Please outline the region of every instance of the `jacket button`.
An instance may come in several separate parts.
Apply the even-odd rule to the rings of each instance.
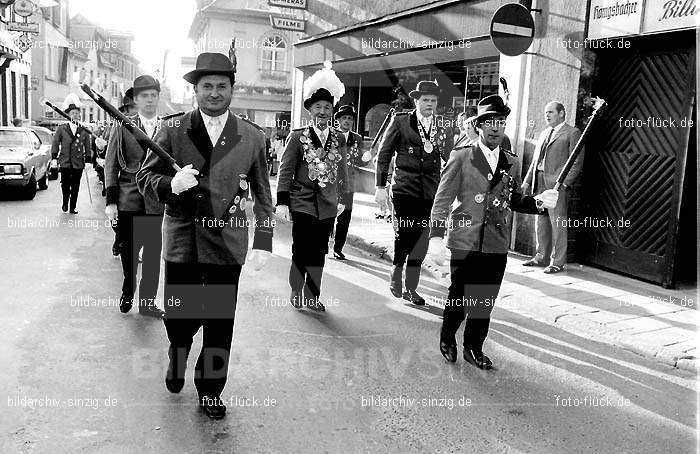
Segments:
[[[202,195],[201,193],[197,195],[197,198],[201,200],[202,199],[204,198],[203,193]]]
[[[222,198],[222,202],[226,203],[228,200],[226,198]]]

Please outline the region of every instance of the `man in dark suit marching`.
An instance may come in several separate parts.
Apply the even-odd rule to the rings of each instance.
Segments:
[[[522,186],[523,192],[531,194],[540,194],[546,190],[554,188],[556,180],[581,136],[579,129],[566,123],[566,111],[563,104],[553,100],[545,106],[544,114],[548,127],[540,134],[531,163]],[[568,237],[567,233],[568,189],[577,179],[583,165],[583,153],[576,160],[564,183],[560,188],[557,206],[550,210],[548,216],[539,216],[535,225],[536,239],[536,256],[522,264],[525,266],[545,266],[544,272],[550,274],[562,271],[566,262]]]
[[[57,158],[61,177],[62,201],[62,212],[78,213],[76,207],[81,178],[86,162],[91,162],[93,158],[92,141],[90,133],[78,123],[80,119],[80,109],[78,105],[77,95],[68,95],[75,97],[75,101],[69,103],[65,110],[71,118],[70,123],[59,125],[53,138],[51,154],[53,158]]]
[[[126,313],[131,309],[136,288],[136,278],[139,252],[143,246],[142,265],[142,275],[139,287],[139,314],[161,318],[164,312],[156,306],[156,300],[160,270],[161,244],[161,228],[164,205],[152,195],[142,195],[137,188],[136,175],[145,158],[146,153],[136,140],[133,135],[120,125],[115,125],[110,134],[105,161],[106,206],[105,212],[109,220],[117,224],[117,240],[124,278],[119,308],[122,313]],[[159,82],[151,76],[145,75],[135,78],[132,91],[137,113],[129,118],[150,137],[154,138],[158,130],[157,112],[160,90]]]
[[[490,318],[504,275],[512,225],[512,211],[537,214],[556,205],[557,191],[549,190],[536,197],[524,196],[520,191],[519,174],[515,154],[502,148],[506,117],[511,112],[499,95],[492,95],[481,100],[478,105],[478,113],[475,122],[479,135],[477,143],[454,149],[443,172],[432,209],[430,255],[439,266],[443,263],[446,253],[441,240],[447,230],[447,247],[451,252],[450,263],[451,279],[444,311],[440,340],[440,351],[448,361],[455,362],[457,354],[455,335],[465,317],[464,360],[482,369],[490,369],[493,363],[483,352],[482,348],[488,333]],[[458,203],[452,209],[455,198]]]
[[[260,270],[269,257],[272,249],[272,202],[267,170],[264,135],[253,125],[229,112],[236,69],[227,56],[217,53],[203,53],[198,56],[195,69],[184,76],[185,80],[194,85],[198,108],[163,124],[155,140],[178,162],[187,165],[176,173],[167,161],[150,150],[137,177],[138,188],[147,196],[154,196],[166,204],[163,225],[163,253],[165,261],[165,325],[170,345],[168,350],[169,362],[165,383],[169,392],[178,393],[184,385],[186,361],[195,335],[201,327],[203,331],[202,347],[195,369],[195,384],[199,397],[199,405],[210,419],[219,419],[225,417],[226,407],[220,397],[226,383],[240,274],[248,253],[248,227],[250,223],[245,210],[249,191],[254,197],[255,231],[251,254],[248,258],[254,269]]]
[[[352,215],[353,201],[353,197],[357,183],[358,169],[364,165],[363,157],[369,157],[364,154],[362,150],[362,136],[352,131],[351,129],[356,118],[356,113],[353,105],[344,105],[339,108],[334,117],[345,140],[346,144],[346,153],[348,181],[346,186],[348,195],[343,212],[338,216],[336,221],[333,251],[334,257],[339,260],[345,260],[346,258],[342,251],[345,244]]]
[[[439,181],[442,162],[448,159],[453,146],[453,136],[451,128],[445,128],[434,114],[441,91],[436,83],[422,80],[409,95],[416,103],[416,110],[394,114],[388,126],[379,148],[376,171],[376,188],[375,199],[384,211],[391,196],[398,225],[395,235],[393,266],[390,281],[390,290],[395,297],[404,299],[416,305],[425,305],[425,300],[417,292],[422,263],[428,250],[430,212]],[[395,164],[391,194],[386,190],[390,163],[395,155]],[[404,263],[406,267],[405,287],[402,287]]]

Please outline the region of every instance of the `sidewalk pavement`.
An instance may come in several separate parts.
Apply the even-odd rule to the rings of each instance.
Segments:
[[[543,274],[542,268],[523,267],[522,263],[528,258],[511,252],[496,307],[547,323],[577,335],[621,347],[658,360],[672,367],[697,372],[696,344],[699,319],[697,289],[673,290],[578,264],[568,264],[564,272],[554,275]],[[379,210],[371,194],[356,193],[347,243],[391,262],[393,251],[393,232],[391,224],[374,216]],[[424,272],[445,285],[449,285],[449,265],[439,266],[426,257]],[[428,304],[443,304],[429,299]]]

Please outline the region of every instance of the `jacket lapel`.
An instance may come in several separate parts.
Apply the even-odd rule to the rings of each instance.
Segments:
[[[325,144],[322,144],[320,139],[316,133],[315,128],[311,127],[310,128],[310,133],[311,141],[314,147],[319,148],[323,148]],[[330,136],[330,134],[328,134],[327,139],[328,140]]]
[[[491,168],[483,152],[478,144],[472,145],[472,164],[484,177],[488,179],[488,176],[491,172]]]
[[[237,127],[237,118],[229,111],[227,120],[217,142],[213,148],[211,160],[211,165],[214,165],[227,155],[228,152],[231,152],[236,145],[241,140],[241,136],[238,134]]]
[[[422,142],[422,141],[418,127],[418,123],[416,111],[415,110],[410,114],[409,115],[409,120],[410,130],[413,134],[412,142],[413,141]]]
[[[506,172],[509,172],[512,166],[503,150],[499,150],[499,157],[496,169],[493,178],[490,183],[490,188],[493,189],[497,184],[501,182],[501,178],[499,176],[502,170]]]
[[[205,165],[208,167],[212,152],[212,145],[199,109],[195,109],[191,115],[190,126],[186,132],[189,138],[195,146],[195,148],[205,160]]]

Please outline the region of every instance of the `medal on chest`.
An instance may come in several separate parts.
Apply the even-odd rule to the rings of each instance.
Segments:
[[[338,151],[339,142],[335,131],[331,129],[329,131],[330,136],[323,147],[315,148],[311,142],[310,137],[310,127],[307,127],[300,137],[304,159],[307,163],[309,179],[318,183],[320,187],[324,187],[328,184],[332,184],[336,181],[338,162],[343,159],[341,155]]]
[[[419,121],[419,126],[418,128],[423,145],[424,151],[429,154],[433,152],[434,148],[435,137],[437,132],[437,128],[435,123],[435,119],[433,118],[430,128],[429,134],[426,134],[422,124]]]

